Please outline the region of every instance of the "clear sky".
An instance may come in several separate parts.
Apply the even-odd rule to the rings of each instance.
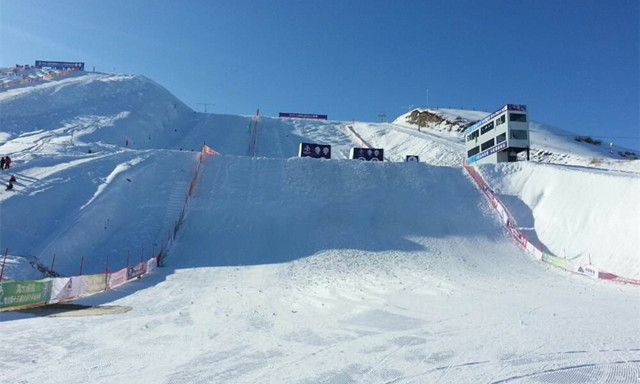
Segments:
[[[191,1],[94,0],[70,1],[0,0],[0,67],[31,63],[36,60],[85,61],[88,70],[140,74],[155,80],[193,108],[202,112],[206,102],[208,112],[250,115],[259,107],[262,115],[277,116],[279,111],[328,114],[330,119],[376,121],[382,112],[391,120],[412,107],[447,107],[492,111],[507,103],[527,104],[533,120],[636,149],[640,148],[640,4],[637,0],[595,1],[547,0],[515,1],[441,0],[389,1],[233,0]]]

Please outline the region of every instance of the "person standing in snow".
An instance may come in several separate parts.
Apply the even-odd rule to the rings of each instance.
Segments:
[[[4,169],[5,161],[5,157],[2,157],[0,160],[0,170]]]
[[[4,169],[9,169],[10,167],[11,161],[12,161],[10,157],[8,156],[6,156],[5,160],[5,164]]]

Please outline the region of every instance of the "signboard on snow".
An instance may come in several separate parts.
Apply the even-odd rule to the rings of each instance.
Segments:
[[[310,143],[300,143],[299,148],[299,152],[298,156],[303,157],[322,158],[331,159],[331,145],[326,145]]]
[[[406,162],[419,162],[419,156],[413,155],[407,155],[405,161]]]
[[[378,148],[352,148],[350,154],[350,159],[355,159],[367,161],[384,161],[383,155],[385,150]]]
[[[76,69],[82,71],[84,71],[85,62],[67,62],[53,61],[49,61],[35,60],[35,67],[41,68],[46,67],[44,68],[65,69]]]
[[[327,120],[328,116],[326,115],[318,114],[296,113],[288,113],[280,112],[279,115],[280,118],[303,118],[316,119],[320,119]]]
[[[576,269],[577,273],[585,275],[597,279],[599,275],[599,270],[593,266],[589,265],[582,266],[578,265]]]

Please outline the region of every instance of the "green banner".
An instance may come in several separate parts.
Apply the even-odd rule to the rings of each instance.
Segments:
[[[543,261],[563,269],[566,270],[570,270],[570,263],[568,259],[566,259],[558,257],[545,253],[544,253],[542,257]]]
[[[50,299],[52,283],[50,279],[42,279],[44,280],[28,281],[13,281],[0,283],[0,309],[35,305],[39,304],[43,304]]]

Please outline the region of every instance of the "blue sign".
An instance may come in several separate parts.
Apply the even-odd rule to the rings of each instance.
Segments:
[[[84,71],[85,62],[69,62],[49,61],[35,60],[35,67],[40,68],[45,67],[57,69],[76,69],[82,71]]]
[[[351,148],[351,154],[350,158],[355,159],[367,161],[384,161],[383,154],[384,154],[383,149],[377,148]]]
[[[331,145],[325,145],[309,143],[300,143],[298,156],[303,157],[322,158],[331,159]]]
[[[505,140],[505,142],[498,144],[498,145],[488,149],[473,156],[468,158],[467,162],[470,164],[501,150],[507,147],[507,143]]]
[[[419,156],[413,155],[407,155],[405,161],[406,162],[419,162]]]
[[[328,116],[327,115],[315,114],[294,113],[286,113],[280,112],[279,115],[280,118],[301,118],[320,119],[327,120]]]

